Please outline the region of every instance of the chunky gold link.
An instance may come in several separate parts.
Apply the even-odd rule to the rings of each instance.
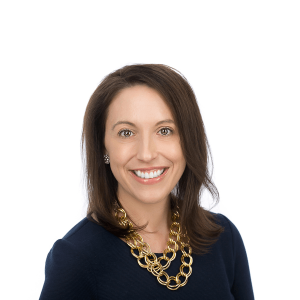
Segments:
[[[182,243],[181,246],[181,250],[183,254],[187,255],[191,255],[192,251],[192,249],[189,245],[189,244]],[[189,253],[186,252],[184,248],[189,248]]]
[[[163,258],[168,261],[173,261],[176,257],[176,251],[174,249],[170,248],[168,250],[168,248],[164,250],[163,254]],[[167,254],[172,252],[173,253],[171,258],[168,257]]]
[[[167,263],[165,265],[161,265],[160,261],[163,260],[165,260],[163,256],[162,256],[158,258],[158,262],[159,262],[163,270],[167,269],[167,267],[168,269],[171,263],[171,260],[166,260]]]
[[[163,270],[162,267],[159,262],[157,262],[151,265],[148,265],[147,270],[153,274],[153,275],[158,276],[161,272]]]
[[[188,280],[188,276],[184,273],[178,273],[176,277],[177,279],[178,277],[178,281],[180,276],[185,277],[184,283],[183,281],[180,285],[181,287],[185,285],[186,285],[186,284]]]
[[[168,274],[165,272],[164,271],[160,272],[157,276],[157,279],[159,282],[160,283],[163,285],[167,285],[167,284],[170,280]],[[165,276],[166,277],[166,281],[164,281],[161,279],[160,278],[161,276]]]
[[[170,276],[166,286],[170,289],[173,290],[177,290],[180,286],[181,282],[177,276],[176,277],[174,276]],[[174,285],[170,285],[171,280],[173,280],[177,283]]]
[[[180,267],[180,274],[183,276],[188,276],[188,278],[191,274],[192,272],[192,268],[189,264],[187,267],[189,268],[189,272],[187,273],[186,274],[183,270],[183,268],[186,266],[182,265]]]
[[[132,230],[129,236],[125,238],[127,244],[130,246],[132,255],[136,258],[139,265],[143,268],[145,268],[155,276],[160,284],[167,286],[168,289],[175,290],[186,285],[188,278],[192,272],[192,267],[193,259],[191,255],[193,250],[189,244],[190,240],[186,233],[182,233],[180,225],[177,221],[179,218],[179,214],[178,210],[173,213],[171,218],[173,223],[171,224],[169,236],[169,240],[167,243],[167,247],[164,251],[162,256],[158,257],[152,252],[148,243],[144,242],[140,234]],[[176,252],[180,249],[182,253],[181,260],[182,265],[180,267],[179,273],[175,276],[169,276],[164,270],[168,269],[171,263],[176,257]],[[125,210],[121,208],[116,208],[115,216],[121,226],[125,226],[129,225],[130,229],[134,227],[127,217]],[[184,267],[189,268],[188,274],[183,271]],[[160,260],[165,260],[167,264],[162,265]],[[166,277],[166,282],[161,279],[162,275]],[[181,276],[185,278],[183,282],[178,278]],[[166,255],[169,253],[173,253],[170,258]],[[146,264],[141,263],[141,259],[144,259]],[[189,260],[189,262],[184,261],[186,256]],[[139,254],[135,254],[134,250],[138,250]],[[170,285],[171,281],[175,281],[175,284]]]

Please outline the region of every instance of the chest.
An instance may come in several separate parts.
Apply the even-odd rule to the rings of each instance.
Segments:
[[[137,299],[141,297],[145,299],[200,299],[211,300],[215,299],[230,300],[234,299],[230,291],[233,279],[232,271],[227,267],[221,256],[215,254],[200,256],[193,255],[192,272],[187,281],[186,285],[175,291],[170,290],[165,286],[159,283],[156,276],[138,264],[137,259],[132,255],[128,245],[128,251],[123,251],[119,254],[111,255],[104,261],[98,263],[98,270],[96,267],[96,274],[100,299]],[[165,271],[169,276],[176,276],[180,271],[182,253],[178,250],[176,257]],[[184,272],[188,272],[188,268],[183,268]],[[165,276],[161,278],[165,281]],[[175,284],[174,280],[171,284]]]

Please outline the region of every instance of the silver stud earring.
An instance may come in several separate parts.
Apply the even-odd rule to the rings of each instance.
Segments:
[[[109,156],[106,154],[104,156],[104,160],[106,164],[109,164],[110,162]]]

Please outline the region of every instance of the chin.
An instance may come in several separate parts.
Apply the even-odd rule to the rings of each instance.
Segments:
[[[136,195],[135,199],[136,198],[140,201],[146,204],[154,204],[163,201],[166,197],[167,199],[167,195],[162,195],[161,193],[158,195],[156,195],[152,192],[148,192],[150,193],[144,193],[141,195]],[[148,194],[150,195],[147,195]]]

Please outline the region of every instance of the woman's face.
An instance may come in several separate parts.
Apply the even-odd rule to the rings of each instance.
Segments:
[[[118,182],[118,197],[122,203],[129,201],[133,203],[137,201],[145,203],[156,203],[162,201],[168,201],[170,193],[177,183],[182,175],[184,171],[186,164],[181,148],[179,134],[170,110],[160,95],[157,91],[144,85],[137,85],[137,86],[126,88],[120,91],[112,101],[108,109],[108,115],[106,123],[105,140],[106,153],[109,155],[111,171]],[[139,170],[144,173],[145,177],[154,175],[159,176],[156,178],[138,178],[144,174],[135,175],[134,170]],[[165,169],[164,174],[151,173],[151,171],[161,170]],[[145,168],[150,169],[145,172]]]

